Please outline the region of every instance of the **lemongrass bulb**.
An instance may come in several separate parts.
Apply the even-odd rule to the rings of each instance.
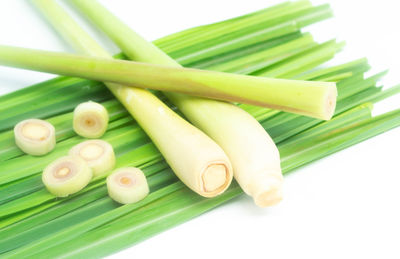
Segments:
[[[65,156],[56,160],[47,166],[44,170],[42,176],[42,180],[48,191],[53,194],[59,197],[65,197],[69,195],[77,192],[84,188],[89,183],[92,178],[92,170],[88,165],[85,160],[77,156]]]
[[[236,180],[245,193],[253,197],[255,204],[261,207],[271,206],[276,204],[282,200],[283,177],[281,171],[279,151],[271,138],[261,125],[248,113],[236,106],[226,103],[203,99],[201,102],[186,102],[184,106],[180,105],[181,110],[194,124],[205,132],[215,140],[219,145],[223,147],[229,158],[234,169],[234,176]],[[226,131],[226,125],[235,125],[228,129]],[[202,113],[198,113],[201,109]]]
[[[76,145],[70,149],[69,154],[72,155],[78,156],[85,160],[91,169],[93,173],[93,177],[101,176],[112,170],[115,166],[116,161],[115,160],[115,156],[113,148],[108,142],[101,140],[88,140]]]
[[[143,173],[140,169],[132,167],[124,167],[117,170],[107,177],[107,185],[109,196],[114,200],[122,204],[127,204],[134,203],[141,200],[147,196],[149,192],[149,189],[145,175]]]
[[[90,101],[88,102],[82,103],[77,106],[74,111],[73,118],[73,128],[75,132],[79,135],[83,137],[90,138],[100,138],[105,132],[107,128],[109,119],[108,113],[105,107],[101,104],[94,102]]]
[[[16,145],[24,152],[31,155],[38,156],[43,155],[48,153],[54,149],[56,143],[55,134],[55,129],[53,125],[48,122],[42,120],[36,119],[29,119],[19,122],[14,128],[14,133]]]
[[[261,207],[265,207],[274,205],[278,203],[282,200],[283,192],[283,177],[280,164],[280,156],[279,151],[272,139],[266,132],[262,126],[247,113],[239,109],[236,113],[237,117],[241,116],[241,120],[244,124],[237,124],[236,128],[227,132],[227,138],[220,137],[226,141],[237,136],[242,132],[246,132],[246,137],[240,139],[236,139],[233,143],[224,143],[224,147],[229,147],[227,152],[232,161],[234,169],[234,174],[235,178],[245,193],[253,197],[255,204]],[[230,118],[224,118],[223,123],[232,124],[227,122]],[[246,159],[240,159],[244,156],[242,152],[246,152]]]

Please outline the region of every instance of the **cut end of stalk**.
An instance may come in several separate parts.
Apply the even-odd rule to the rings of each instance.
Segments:
[[[65,165],[66,166],[63,166],[54,172],[54,177],[55,177],[59,179],[64,179],[69,176],[70,176],[72,175],[71,171],[72,173],[71,167],[73,166],[69,166]]]
[[[81,149],[79,153],[81,157],[85,159],[86,160],[91,160],[99,158],[104,152],[103,148],[99,145],[94,143],[89,143]]]
[[[129,204],[137,202],[141,200],[147,196],[149,192],[148,184],[145,176],[141,170],[137,168],[131,167],[127,167],[125,168],[121,168],[117,170],[107,177],[107,185],[109,196],[114,200],[119,203],[124,204]]]
[[[70,155],[78,156],[87,162],[87,163],[92,170],[94,177],[102,176],[111,171],[115,166],[116,161],[114,152],[112,146],[108,142],[101,140],[87,140],[71,148],[69,152]]]
[[[44,125],[36,123],[29,122],[25,124],[24,124],[22,128],[22,134],[27,138],[38,141],[42,141],[46,139],[50,134],[50,132],[49,128],[44,126]]]
[[[328,90],[324,99],[324,106],[322,107],[325,107],[324,113],[322,117],[323,120],[330,120],[334,114],[336,106],[336,102],[337,96],[338,95],[336,85],[332,85],[334,86],[327,86]]]
[[[38,156],[43,155],[48,153],[54,149],[56,143],[55,136],[55,131],[54,126],[47,122],[42,120],[36,119],[30,119],[19,122],[15,127],[14,130],[15,141],[18,147],[23,151],[28,154]]]
[[[232,180],[232,175],[231,170],[224,164],[220,163],[216,163],[208,166],[204,171],[201,176],[201,181],[203,193],[200,194],[206,197],[213,197],[222,193],[228,188]]]
[[[66,156],[58,159],[53,162],[46,167],[43,172],[42,176],[42,180],[48,191],[56,196],[61,197],[65,197],[69,195],[77,192],[84,188],[88,184],[92,178],[92,171],[84,160],[79,157],[75,156]]]
[[[90,138],[98,138],[102,136],[105,132],[107,128],[109,119],[108,113],[104,106],[100,104],[95,102],[90,101],[88,102],[82,103],[77,106],[74,111],[73,126],[75,132],[79,135],[83,137]]]
[[[227,175],[225,166],[221,165],[213,165],[209,167],[208,167],[204,173],[202,177],[203,182],[205,191],[210,192],[217,190],[219,188],[225,184]]]
[[[265,207],[272,206],[278,204],[282,200],[283,196],[283,178],[281,172],[277,172],[275,173],[271,173],[266,177],[260,177],[260,179],[256,179],[251,185],[249,189],[250,194],[253,198],[256,205],[260,207]]]

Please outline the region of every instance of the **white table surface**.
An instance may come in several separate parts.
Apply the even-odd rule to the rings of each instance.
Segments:
[[[284,201],[277,206],[265,209],[257,208],[248,197],[242,196],[210,212],[114,255],[109,258],[154,258],[158,257],[171,258],[338,258],[400,258],[400,127],[389,132],[335,154],[297,170],[286,177]],[[390,67],[390,72],[382,82],[387,87],[400,83],[400,23],[398,1],[393,0],[369,1],[354,0],[350,1],[330,0],[336,17],[308,28],[319,41],[335,38],[348,42],[345,50],[336,57],[334,64],[366,56],[374,68],[374,73]],[[191,1],[178,0],[160,1],[152,0],[142,1],[102,0],[104,4],[122,19],[150,40],[187,28],[236,16],[259,9],[281,1],[245,1],[213,0]],[[27,1],[0,0],[0,44],[4,44],[57,51],[72,51],[43,21]],[[0,95],[53,77],[48,74],[0,67]],[[374,115],[400,107],[400,95],[375,105]],[[105,42],[105,46],[113,52],[118,50],[104,36],[92,30],[96,38]],[[328,2],[314,0],[315,4]]]

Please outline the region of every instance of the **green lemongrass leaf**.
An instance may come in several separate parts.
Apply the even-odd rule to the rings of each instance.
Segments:
[[[4,185],[0,187],[0,205],[7,202],[11,201],[29,194],[39,190],[43,188],[41,177],[37,176],[32,176],[27,178],[12,182],[8,184]]]
[[[192,54],[187,54],[193,51],[190,49],[186,51],[181,51],[177,53],[170,53],[171,57],[175,59],[180,63],[188,64],[217,55],[228,52],[232,50],[261,42],[269,39],[273,39],[285,35],[298,31],[297,23],[291,22],[285,22],[287,23],[280,24],[273,27],[269,27],[263,30],[248,34],[242,37],[235,40],[227,41],[211,47],[204,49],[198,51]],[[204,48],[204,45],[200,47]]]
[[[26,229],[22,232],[9,236],[0,240],[0,253],[3,253],[29,243],[33,240],[36,240],[38,236],[43,237],[59,231],[72,225],[80,223],[82,218],[88,218],[95,217],[117,208],[121,206],[108,197],[105,197],[92,202],[81,208],[65,214],[45,224],[37,226],[28,230]],[[159,172],[155,175],[148,176],[148,183],[152,191],[156,191],[161,188],[169,184],[172,180],[176,181],[176,178],[171,170],[170,169]],[[106,188],[103,184],[101,188],[106,193]],[[160,187],[160,182],[159,178],[162,178],[162,184]],[[2,234],[1,230],[0,234]]]
[[[313,12],[305,16],[300,17],[296,19],[297,25],[301,28],[312,24],[329,18],[333,17],[333,13],[328,4],[324,4],[326,5],[317,6],[313,11]]]
[[[37,226],[47,223],[54,219],[64,215],[69,212],[75,210],[107,195],[107,191],[104,186],[89,191],[81,195],[70,198],[67,200],[58,202],[49,208],[46,203],[46,209],[39,212],[15,223],[4,226],[0,229],[0,236],[11,238],[12,237]]]
[[[272,6],[250,13],[217,22],[209,24],[202,25],[171,34],[164,37],[155,41],[157,45],[161,46],[164,42],[166,46],[167,45],[174,45],[182,40],[186,38],[193,38],[190,36],[195,35],[202,38],[208,35],[208,33],[214,32],[219,29],[223,28],[224,30],[228,30],[230,25],[234,24],[236,28],[240,23],[247,23],[247,27],[250,20],[259,19],[263,16],[267,15],[271,15],[272,13],[281,12],[285,9],[289,8],[293,8],[295,3],[287,1],[276,5]],[[307,0],[296,1],[297,5],[299,1],[303,4],[310,5],[312,4]]]
[[[173,54],[178,48],[180,51],[184,50],[188,51],[189,49],[193,52],[204,47],[200,45],[207,46],[223,43],[233,39],[241,38],[241,36],[250,34],[268,27],[272,27],[289,21],[293,21],[293,16],[289,16],[298,11],[309,7],[310,3],[307,1],[299,1],[286,7],[273,10],[267,10],[251,17],[231,23],[227,23],[226,26],[219,26],[209,32],[196,36],[196,37],[201,37],[200,40],[196,40],[192,37],[188,37],[185,39],[180,39],[180,41],[175,44],[168,46],[161,45],[160,48],[164,51]],[[211,43],[215,41],[215,44]]]
[[[310,138],[315,136],[320,135],[327,131],[329,131],[335,128],[340,128],[350,124],[356,122],[370,118],[373,105],[372,103],[366,103],[355,107],[347,111],[333,117],[333,119],[328,122],[323,122],[313,127],[303,131],[302,132],[291,137],[280,143],[282,145],[295,141],[299,142],[306,138]]]
[[[323,81],[332,82],[337,82],[350,77],[353,75],[353,72],[343,72],[345,73],[341,73],[336,75],[325,77],[323,77],[319,80]]]
[[[379,96],[381,92],[382,92],[381,87],[370,87],[365,90],[357,93],[338,102],[336,110],[337,115],[338,114],[360,104],[367,102],[371,102],[371,101],[374,97]]]
[[[34,97],[37,102],[45,104],[45,105],[54,106],[59,103],[63,103],[70,98],[80,97],[84,94],[88,96],[95,96],[96,93],[103,92],[101,87],[100,89],[97,82],[89,82],[92,84],[88,85],[82,85],[82,88],[76,88],[80,91],[76,91],[69,95],[67,95],[63,96],[56,100],[53,100],[46,97],[48,96],[42,96]],[[9,116],[8,118],[4,118],[6,119],[10,118],[18,114],[19,111],[14,109],[15,105],[9,105],[6,110],[3,110],[3,112],[7,111],[7,116]],[[32,110],[36,108],[37,107],[37,103],[32,102],[28,102],[23,105],[26,107],[26,110]],[[61,92],[64,93],[66,89],[62,89]],[[18,103],[15,104],[18,105]]]
[[[9,255],[15,256],[19,256],[23,254],[32,254],[40,252],[47,246],[50,247],[57,245],[80,236],[82,234],[114,220],[118,219],[118,218],[149,204],[167,195],[184,188],[184,185],[180,182],[176,182],[153,192],[146,197],[146,198],[139,202],[118,207],[101,215],[96,216],[94,215],[90,217],[85,221],[75,225],[68,227],[61,231],[57,232],[53,235],[43,236],[33,244],[11,252]],[[108,197],[103,200],[110,200]],[[65,234],[69,232],[69,236]]]
[[[14,107],[18,104],[25,103],[28,96],[31,98],[39,97],[41,92],[47,89],[49,84],[51,84],[54,86],[48,94],[57,93],[66,88],[72,88],[76,84],[80,84],[84,83],[84,80],[76,78],[57,77],[52,79],[24,88],[14,91],[0,97],[0,105],[2,112],[6,108],[10,107]],[[92,88],[97,83],[89,82],[91,81],[86,81],[88,88]],[[38,90],[36,91],[32,91],[33,88]],[[62,92],[67,94],[67,91]]]
[[[375,95],[368,98],[368,101],[373,102],[375,103],[390,97],[396,94],[400,93],[400,85],[396,85],[396,86],[391,87],[380,92]]]
[[[51,257],[60,256],[64,258],[72,258],[78,256],[87,256],[89,255],[104,256],[130,246],[154,234],[176,225],[200,214],[236,196],[240,193],[240,189],[234,186],[224,194],[216,198],[209,200],[205,200],[199,197],[190,197],[191,193],[180,195],[174,199],[168,201],[168,196],[163,199],[167,199],[161,204],[157,203],[148,206],[142,210],[136,211],[120,219],[114,223],[108,224],[102,227],[82,235],[79,240],[74,240],[46,249],[46,246],[40,247],[46,251],[35,255],[38,256],[47,256]],[[386,131],[396,126],[400,126],[400,109],[378,117],[368,119],[363,122],[354,124],[340,130],[339,135],[337,129],[331,131],[323,136],[318,136],[304,141],[307,143],[313,143],[308,146],[304,145],[288,145],[281,147],[285,173],[299,166],[303,165],[324,156],[321,154],[332,153],[368,138]],[[168,203],[168,207],[161,206]],[[188,201],[184,201],[187,197]],[[70,233],[66,233],[66,237]]]
[[[328,5],[316,7],[303,6],[299,5],[299,9],[291,8],[287,11],[280,11],[275,13],[276,15],[263,14],[263,20],[258,20],[252,27],[247,20],[246,25],[246,29],[240,29],[240,26],[236,26],[233,32],[227,33],[223,31],[211,39],[200,41],[185,47],[181,42],[176,45],[181,49],[176,51],[170,48],[163,48],[161,49],[169,53],[169,55],[181,63],[180,57],[189,53],[197,52],[201,49],[207,48],[210,46],[217,46],[218,50],[213,47],[214,54],[219,54],[229,50],[230,44],[229,42],[235,37],[239,42],[235,43],[244,46],[246,44],[258,42],[260,35],[267,33],[265,37],[271,37],[269,32],[265,31],[265,28],[281,28],[290,22],[295,23],[297,29],[308,24],[322,20],[331,16],[327,11],[330,13],[330,9]],[[199,54],[193,53],[193,58]],[[301,25],[297,23],[301,21]]]
[[[280,77],[289,72],[296,73],[292,69],[302,69],[302,67],[308,64],[313,63],[320,60],[327,60],[333,57],[336,53],[340,46],[335,40],[330,40],[316,47],[312,47],[294,56],[280,62],[269,67],[263,68],[262,70],[254,72],[253,74],[258,76],[273,77]],[[316,56],[319,59],[314,60]]]
[[[338,86],[338,94],[340,95],[340,99],[343,99],[353,95],[362,90],[368,89],[369,87],[374,86],[375,86],[378,81],[385,75],[387,74],[387,71],[383,71],[368,78],[364,80],[360,81],[357,82],[353,84],[347,83],[344,82],[343,84]],[[357,87],[353,86],[357,85]]]
[[[256,35],[261,33],[266,28],[271,28],[278,27],[282,26],[290,21],[295,23],[298,29],[312,23],[331,17],[330,7],[327,5],[316,7],[312,7],[304,6],[297,10],[292,8],[286,12],[277,12],[277,15],[273,16],[264,15],[264,21],[259,22],[253,26],[247,25],[246,29],[236,31],[232,33],[219,35],[211,41],[199,42],[192,46],[186,47],[187,51],[191,51],[196,50],[199,48],[203,48],[208,45],[206,44],[215,45],[211,42],[215,42],[218,44],[223,44],[233,38],[237,36],[240,40],[240,35]],[[176,54],[175,52],[171,52],[168,48],[166,51],[173,57],[179,59],[179,54],[185,54],[185,49],[181,50]],[[249,43],[253,43],[252,39]]]
[[[186,217],[178,217],[179,213],[175,208],[180,207],[186,211],[188,206],[196,204],[199,201],[208,201],[208,203],[218,203],[222,199],[221,195],[212,199],[206,199],[197,195],[193,195],[188,189],[184,188],[161,197],[161,198],[138,210],[134,210],[133,213],[128,214],[131,219],[131,215],[136,215],[136,221],[145,221],[156,220],[161,215],[170,214],[167,222],[170,222],[166,226],[175,222],[178,222]],[[55,256],[47,251],[55,252],[55,254],[60,254],[60,251],[56,253],[57,247],[56,245],[45,252],[36,254],[41,257],[51,258],[51,257]],[[228,195],[232,196],[240,192],[240,189],[236,187],[234,190],[230,189],[225,192],[223,198]],[[7,256],[10,258],[18,258],[26,253],[12,253],[13,251]],[[123,240],[123,238],[120,239],[121,242],[119,246],[123,244],[125,246],[132,242],[131,238]],[[121,230],[121,225],[112,227],[115,229]],[[61,245],[69,245],[71,242],[63,243]],[[135,238],[140,238],[140,235],[135,235]],[[71,251],[67,246],[65,251]],[[97,256],[100,254],[96,253],[96,255],[92,253],[92,256]],[[195,214],[195,210],[188,211]],[[159,230],[163,225],[158,225]],[[64,252],[62,256],[67,256]],[[146,219],[144,218],[144,214],[146,214]],[[121,223],[121,220],[117,221]],[[42,249],[44,248],[40,247],[38,248]],[[111,232],[116,232],[115,230]],[[46,254],[48,255],[41,255]]]
[[[319,78],[326,77],[334,76],[334,75],[351,71],[356,74],[356,73],[360,73],[368,71],[370,67],[366,58],[363,58],[359,59],[342,64],[330,67],[320,69],[308,72],[294,77],[295,79],[308,80],[306,79],[318,80]]]
[[[295,168],[338,151],[367,139],[396,127],[400,126],[400,110],[397,110],[355,123],[339,129],[335,129],[330,132],[320,135],[319,135],[312,139],[307,139],[301,146],[288,144],[281,147],[280,151],[283,158],[282,161],[283,168],[287,170],[291,170]],[[289,161],[294,160],[295,162]]]
[[[299,38],[303,36],[300,32],[296,32],[273,39],[234,50],[229,52],[214,56],[208,59],[204,59],[197,62],[192,63],[188,64],[182,64],[182,65],[190,67],[211,70],[218,71],[231,72],[232,67],[240,67],[238,60],[247,56],[248,55],[255,55],[261,51],[280,46],[282,44]]]
[[[240,74],[249,74],[253,72],[289,57],[303,51],[312,45],[316,45],[311,35],[307,34],[301,37],[290,41],[284,44],[280,44],[272,48],[268,48],[264,50],[236,59],[232,62],[225,63],[207,68],[212,70],[232,72],[233,71]],[[239,68],[243,66],[247,67],[244,70]]]

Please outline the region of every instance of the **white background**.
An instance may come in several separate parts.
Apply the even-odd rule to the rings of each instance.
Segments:
[[[400,128],[398,128],[297,170],[286,177],[284,201],[277,206],[265,209],[257,208],[248,197],[243,196],[191,221],[167,231],[111,257],[114,258],[155,258],[161,256],[165,258],[372,258],[400,258],[400,168],[399,164]],[[320,41],[336,37],[347,42],[346,50],[337,56],[337,61],[348,61],[354,58],[368,57],[376,72],[388,68],[392,70],[383,82],[386,87],[400,82],[400,23],[398,1],[381,0],[377,1],[331,1],[336,17],[308,28]],[[188,1],[180,0],[158,1],[154,0],[138,1],[101,1],[129,25],[150,40],[187,28],[232,17],[263,8],[279,1],[245,1],[217,0]],[[72,51],[41,19],[27,1],[0,0],[0,44],[4,44],[59,51]],[[0,67],[0,95],[54,76],[46,74]],[[374,115],[399,107],[400,95],[375,106]],[[109,49],[116,52],[117,48],[98,32],[94,32],[96,37],[102,40]],[[315,4],[327,2],[314,0]]]

